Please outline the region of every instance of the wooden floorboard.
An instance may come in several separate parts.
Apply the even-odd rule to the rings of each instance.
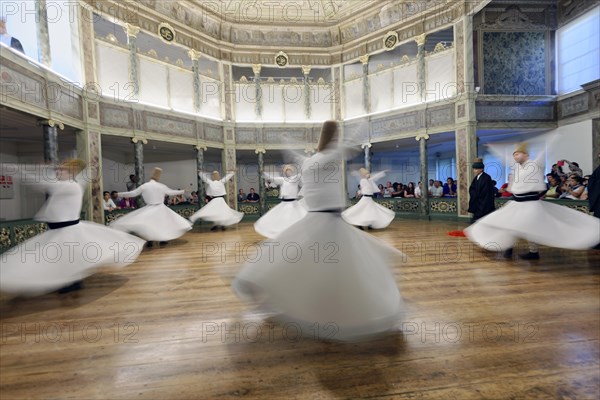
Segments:
[[[541,247],[541,261],[506,260],[480,250],[466,239],[448,236],[446,232],[465,227],[461,221],[395,221],[387,230],[369,232],[405,252],[408,257],[395,265],[394,274],[406,305],[401,332],[360,343],[342,343],[312,340],[262,318],[234,296],[229,285],[239,268],[242,252],[261,240],[249,222],[220,233],[201,228],[161,248],[145,249],[137,261],[125,269],[103,272],[86,279],[84,290],[66,295],[51,294],[30,299],[0,298],[0,399],[213,399],[217,398],[314,399],[360,398],[376,399],[600,399],[600,251],[570,251]],[[527,251],[525,242],[518,251]]]

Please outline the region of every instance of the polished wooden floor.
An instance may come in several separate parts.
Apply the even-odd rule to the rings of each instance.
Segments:
[[[83,291],[67,294],[51,294],[31,299],[1,298],[0,399],[223,399],[228,398],[305,399],[359,398],[404,399],[600,399],[600,278],[600,251],[566,251],[541,247],[541,261],[504,260],[483,252],[463,238],[449,237],[446,232],[466,226],[460,222],[397,220],[387,230],[371,233],[409,254],[409,261],[395,268],[396,280],[407,305],[401,332],[361,343],[337,343],[298,337],[295,329],[273,325],[256,315],[230,292],[229,283],[236,270],[235,259],[260,239],[249,222],[220,233],[201,228],[162,248],[145,249],[139,259],[126,269],[98,274],[86,279]]]

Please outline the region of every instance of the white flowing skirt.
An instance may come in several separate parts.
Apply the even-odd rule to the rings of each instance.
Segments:
[[[192,224],[184,218],[163,204],[158,204],[154,205],[147,205],[135,211],[128,213],[108,225],[112,228],[126,232],[130,232],[148,241],[168,241],[176,239],[182,236],[188,231],[192,229]]]
[[[398,324],[403,303],[390,266],[403,261],[404,254],[383,242],[347,224],[337,215],[329,213],[311,213],[274,239],[260,243],[260,255],[245,264],[232,283],[233,290],[244,301],[258,303],[263,311],[276,314],[279,318],[299,324],[304,333],[314,337],[318,328],[320,339],[351,340],[390,330]]]
[[[307,210],[297,201],[286,202],[282,201],[282,202],[269,211],[255,222],[254,227],[256,232],[263,236],[270,238],[274,238],[307,215]]]
[[[600,220],[573,209],[544,201],[533,201],[521,202],[509,201],[503,207],[480,219],[464,230],[466,236],[481,247],[491,251],[504,251],[513,247],[519,238],[546,246],[576,250],[581,250],[593,247],[600,242]]]
[[[214,198],[189,218],[192,223],[199,219],[213,222],[215,225],[226,226],[233,225],[239,223],[243,217],[244,213],[231,209],[222,197]]]
[[[134,262],[144,247],[145,241],[135,236],[114,230],[102,225],[86,221],[82,221],[75,225],[47,231],[28,240],[8,250],[0,256],[2,261],[0,269],[0,291],[13,294],[28,295],[38,295],[59,289],[93,274],[97,268],[107,266],[120,268]]]
[[[393,220],[396,214],[391,210],[378,204],[370,197],[363,196],[357,204],[345,210],[342,214],[342,218],[351,225],[362,226],[370,226],[375,229],[381,229],[386,228]]]

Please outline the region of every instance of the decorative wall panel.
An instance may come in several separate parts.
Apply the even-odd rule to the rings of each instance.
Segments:
[[[483,32],[483,64],[484,94],[546,95],[546,32]]]

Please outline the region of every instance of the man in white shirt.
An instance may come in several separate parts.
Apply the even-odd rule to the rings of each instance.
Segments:
[[[431,196],[434,198],[439,198],[443,196],[443,187],[441,186],[441,182],[437,180],[435,180],[431,189]]]
[[[421,183],[419,180],[417,187],[415,189],[415,198],[421,198],[422,196]]]
[[[117,207],[112,198],[110,192],[104,190],[103,195],[103,207],[105,211],[109,211],[110,212],[116,209],[117,209]]]

